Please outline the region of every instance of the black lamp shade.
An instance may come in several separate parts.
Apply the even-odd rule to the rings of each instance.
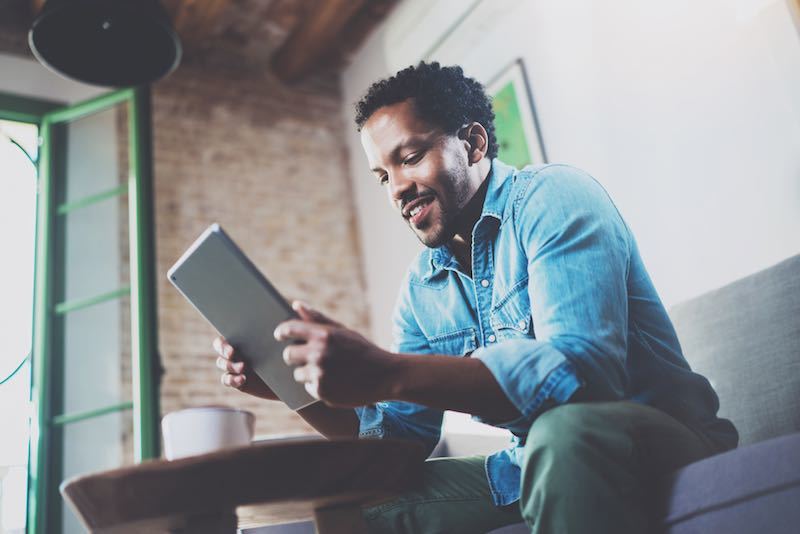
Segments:
[[[29,31],[29,44],[35,56],[41,63],[62,75],[85,83],[113,87],[125,87],[146,84],[161,78],[177,67],[181,56],[181,45],[159,0],[48,0]]]

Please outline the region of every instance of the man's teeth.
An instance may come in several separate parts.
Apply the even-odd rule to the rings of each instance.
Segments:
[[[430,202],[426,201],[416,206],[411,210],[410,211],[408,216],[413,217],[419,213],[419,212]]]

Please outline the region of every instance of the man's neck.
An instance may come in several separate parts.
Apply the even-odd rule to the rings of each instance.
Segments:
[[[483,178],[481,183],[476,192],[461,212],[456,222],[456,232],[453,238],[448,245],[451,251],[459,261],[459,262],[471,275],[471,262],[472,232],[482,213],[488,187],[491,165],[487,160],[483,160],[489,164],[480,170]]]

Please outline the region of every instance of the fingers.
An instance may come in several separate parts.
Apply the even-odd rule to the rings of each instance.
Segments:
[[[222,357],[229,360],[232,359],[234,351],[232,346],[228,344],[224,337],[218,336],[213,340],[212,345],[215,351]]]
[[[246,375],[240,374],[235,374],[226,373],[221,376],[221,383],[226,386],[231,387],[238,389],[242,387],[246,382]]]
[[[275,339],[279,341],[308,341],[313,338],[320,339],[325,339],[328,334],[328,328],[317,324],[306,322],[302,320],[290,320],[282,323],[275,329],[274,334]]]
[[[316,399],[320,399],[319,390],[319,383],[320,373],[318,367],[308,365],[295,368],[293,374],[295,381],[303,385],[307,392]]]
[[[309,395],[318,400],[320,399],[319,388],[317,383],[305,383],[304,386],[305,390],[309,393]]]
[[[321,359],[322,353],[318,346],[305,344],[300,344],[298,345],[290,345],[284,348],[283,353],[283,358],[286,364],[292,366],[296,366],[305,365],[309,363],[319,363]]]
[[[216,361],[216,365],[219,369],[235,375],[243,373],[245,366],[245,362],[234,362],[230,360],[224,358],[220,356]]]
[[[296,382],[303,383],[318,382],[320,375],[319,368],[310,364],[305,366],[296,367],[293,371],[293,376]]]
[[[341,326],[340,324],[314,309],[304,302],[295,299],[292,303],[292,307],[304,321],[307,321],[335,326]]]
[[[240,389],[246,382],[247,378],[243,373],[245,366],[245,362],[235,362],[232,360],[234,351],[232,346],[228,344],[224,337],[218,336],[212,342],[212,346],[219,356],[216,360],[216,367],[225,372],[221,376],[220,380],[223,385],[237,389]]]

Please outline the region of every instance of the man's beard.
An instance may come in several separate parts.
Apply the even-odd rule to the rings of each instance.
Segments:
[[[457,220],[460,212],[469,200],[468,194],[466,170],[457,177],[449,176],[447,180],[443,181],[446,189],[443,196],[436,195],[436,202],[440,208],[437,220],[429,222],[428,231],[423,233],[412,226],[412,230],[422,244],[429,248],[437,248],[443,246],[453,239],[457,230]],[[443,198],[454,199],[453,203],[446,205],[442,200]],[[456,184],[462,185],[459,189]]]
[[[412,230],[422,244],[429,248],[437,248],[449,242],[455,236],[455,215],[451,215],[450,211],[446,208],[443,204],[439,203],[440,211],[436,221],[431,222],[428,226],[428,231],[425,232],[412,228]]]

